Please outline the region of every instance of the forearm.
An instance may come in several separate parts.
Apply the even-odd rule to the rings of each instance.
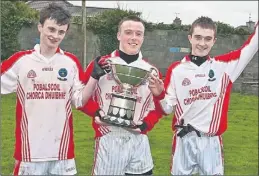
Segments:
[[[84,106],[89,99],[92,95],[95,89],[96,85],[98,82],[98,80],[97,80],[92,77],[91,76],[89,80],[83,89],[82,96],[82,105]]]
[[[98,103],[99,102],[96,102],[93,98],[93,96],[91,96],[87,102],[86,101],[85,105],[77,109],[79,110],[91,117],[94,117],[96,112],[100,109],[100,107]]]
[[[174,108],[173,103],[174,105],[174,99],[169,97],[165,92],[164,90],[159,96],[153,96],[154,103],[155,105],[155,109],[161,112],[165,115],[171,114],[173,112]],[[169,103],[170,102],[172,103]]]
[[[147,127],[142,133],[145,133],[152,130],[156,123],[163,117],[163,113],[161,111],[157,110],[153,110],[149,112],[147,116],[143,119],[143,122],[146,123]]]
[[[238,78],[250,61],[251,61],[258,50],[258,25],[257,23],[255,30],[249,37],[243,45],[238,49],[222,55],[216,56],[215,55],[215,60],[218,61],[225,63],[224,69],[226,70],[226,74],[229,75],[230,80],[233,82]]]
[[[164,99],[166,94],[165,95],[165,91],[161,91],[163,92],[158,96],[154,96],[153,94],[153,100],[155,108],[155,110],[150,111],[146,117],[145,117],[143,121],[147,124],[147,129],[143,132],[146,132],[152,130],[156,123],[158,123],[158,121],[164,116],[162,115],[167,115],[164,111],[164,110],[160,103],[160,100]]]
[[[167,102],[169,101],[165,98],[166,99],[160,100],[159,104],[160,102],[160,106],[164,113],[164,114],[168,115],[172,113],[174,111],[174,107],[176,107],[170,103]]]

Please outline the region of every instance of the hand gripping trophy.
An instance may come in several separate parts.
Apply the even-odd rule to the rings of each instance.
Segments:
[[[116,82],[121,88],[119,93],[112,93],[112,98],[108,110],[107,115],[101,118],[101,120],[107,123],[114,125],[123,127],[136,128],[135,123],[139,120],[138,118],[134,119],[134,116],[137,99],[133,92],[135,88],[142,85],[148,78],[150,73],[151,74],[157,75],[158,72],[155,67],[146,66],[145,61],[144,60],[142,64],[131,66],[118,62],[119,59],[113,58],[108,60],[111,67],[111,73],[113,77]]]

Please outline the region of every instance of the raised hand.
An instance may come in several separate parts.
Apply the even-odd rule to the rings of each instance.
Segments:
[[[110,63],[108,59],[110,58],[108,57],[104,57],[106,56],[102,57],[101,57],[98,62],[98,63],[103,70],[107,73],[109,73],[111,71],[111,67]]]
[[[97,57],[94,61],[94,67],[92,72],[91,75],[93,78],[99,80],[99,78],[109,72],[110,72],[111,68],[109,63],[105,57],[102,57],[101,56]]]
[[[159,77],[153,74],[150,74],[149,79],[148,77],[149,82],[149,86],[148,86],[151,92],[154,96],[159,96],[162,92],[164,89],[164,84],[162,80],[160,79],[159,78]]]

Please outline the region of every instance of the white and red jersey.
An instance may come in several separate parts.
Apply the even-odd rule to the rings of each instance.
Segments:
[[[28,162],[33,161],[44,161],[70,159],[74,157],[73,127],[72,124],[72,104],[76,107],[82,106],[82,98],[83,80],[84,72],[77,58],[71,53],[65,52],[58,48],[56,54],[49,59],[40,54],[40,46],[36,44],[33,50],[23,51],[17,52],[8,59],[1,63],[1,94],[6,94],[16,92],[17,97],[16,106],[16,130],[15,134],[16,138],[14,158],[17,160]]]
[[[94,95],[86,104],[81,110],[90,116],[94,116],[96,111],[100,108],[107,114],[109,106],[111,101],[111,97],[112,93],[117,93],[121,91],[120,86],[116,82],[113,77],[111,73],[108,73],[100,78],[95,91]],[[153,96],[148,86],[148,81],[134,89],[133,93],[137,98],[137,102],[134,115],[134,119],[142,120],[146,122],[148,127],[143,133],[147,133],[148,130],[149,132],[162,116],[162,112],[156,110],[153,101]],[[135,61],[127,64],[123,59],[119,58],[119,54],[118,50],[115,51],[108,55],[102,57],[113,60],[113,58],[117,62],[123,63],[123,65],[135,66],[141,66],[146,67],[146,69],[154,68],[161,75],[159,71],[154,66],[150,64],[142,58],[142,54],[139,52],[139,58]],[[112,126],[101,126],[97,124],[93,121],[93,127],[96,133],[94,137],[99,137],[108,133],[111,131],[115,131],[122,127]],[[88,66],[86,70],[86,76],[84,76],[89,78],[91,73],[93,69],[93,60]]]
[[[201,132],[211,135],[220,135],[227,129],[227,115],[230,95],[232,84],[239,76],[258,50],[258,23],[255,31],[248,39],[241,48],[226,54],[212,58],[209,57],[202,65],[198,66],[192,62],[188,56],[185,57],[180,61],[173,63],[168,69],[165,80],[164,79],[166,93],[164,99],[162,95],[157,99],[166,114],[170,114],[175,108],[173,124],[173,131],[175,124],[179,124],[181,119],[184,119],[184,124],[189,124]]]

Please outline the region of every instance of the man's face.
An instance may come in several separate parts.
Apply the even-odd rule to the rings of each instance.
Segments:
[[[144,26],[141,22],[131,21],[124,21],[120,27],[120,31],[117,34],[117,38],[120,42],[119,47],[119,49],[129,55],[134,55],[138,53],[139,52],[143,42],[144,38]]]
[[[196,26],[194,29],[193,33],[192,35],[188,35],[188,38],[191,44],[192,49],[192,53],[191,54],[193,55],[202,57],[208,55],[211,50],[211,49],[214,44],[216,40],[216,39],[214,36],[215,33],[214,32],[212,29],[207,29],[199,27],[201,26]]]
[[[40,44],[45,46],[48,48],[58,48],[59,45],[62,41],[65,36],[66,32],[68,28],[68,24],[64,25],[58,25],[55,20],[50,19],[46,19],[43,25],[41,24],[38,25],[38,29],[40,33]]]

